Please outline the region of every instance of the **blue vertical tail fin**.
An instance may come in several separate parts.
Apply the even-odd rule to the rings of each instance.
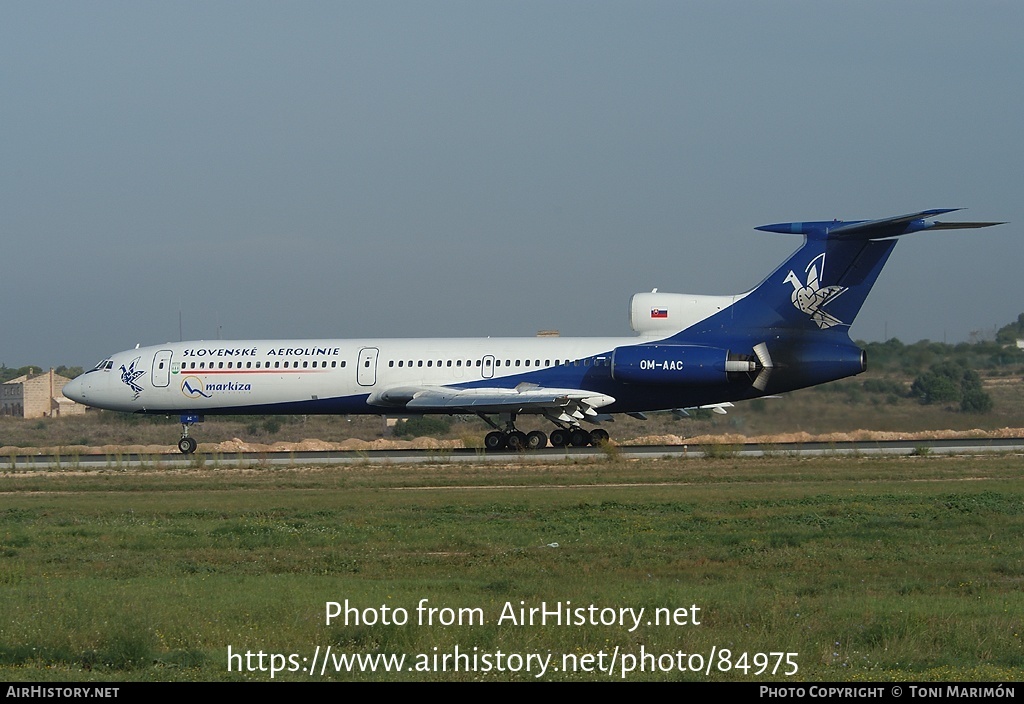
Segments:
[[[931,218],[956,209],[937,209],[873,221],[828,221],[781,223],[757,227],[762,231],[805,235],[804,245],[756,287],[731,306],[680,333],[692,339],[693,334],[737,333],[764,340],[772,331],[848,331],[894,247],[898,236],[930,229],[954,229],[986,227],[1003,223],[988,222],[944,223]]]

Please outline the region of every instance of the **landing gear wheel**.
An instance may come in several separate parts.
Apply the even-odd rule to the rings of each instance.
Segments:
[[[513,431],[508,433],[506,440],[509,449],[516,451],[521,451],[527,449],[528,436],[520,431]]]
[[[484,445],[486,450],[493,451],[503,450],[506,446],[506,437],[504,433],[498,431],[494,431],[487,434],[484,439]]]
[[[590,434],[581,428],[574,428],[570,433],[570,442],[573,447],[582,447],[587,445],[590,441]]]
[[[590,444],[595,447],[598,447],[609,442],[610,437],[608,432],[603,429],[598,428],[591,431],[590,434]]]
[[[531,450],[535,450],[545,448],[548,442],[548,437],[543,432],[538,430],[539,431],[533,431],[527,434],[526,439],[526,447]]]
[[[564,429],[558,428],[551,432],[549,439],[552,446],[559,448],[565,447],[568,443],[568,433]]]
[[[182,437],[178,443],[178,448],[181,453],[186,454],[193,454],[197,448],[197,442],[194,438],[188,437]]]

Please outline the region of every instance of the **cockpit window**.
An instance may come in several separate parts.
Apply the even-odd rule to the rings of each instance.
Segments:
[[[97,364],[91,371],[101,371],[110,370],[113,365],[113,361],[109,359],[104,359]]]

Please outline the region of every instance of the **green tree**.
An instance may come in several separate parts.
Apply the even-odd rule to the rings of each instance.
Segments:
[[[993,407],[993,402],[990,395],[984,391],[981,378],[974,370],[968,369],[964,371],[961,383],[961,398],[960,411],[967,413],[989,413]]]
[[[916,377],[911,385],[911,393],[920,399],[922,403],[929,404],[960,401],[962,397],[961,382],[965,369],[959,364],[955,362],[943,362],[932,365],[928,371]]]
[[[858,345],[865,349],[870,364],[873,369],[889,369],[895,367],[900,360],[904,350],[905,346],[898,338],[891,338],[884,342],[874,342],[866,343],[858,341]]]
[[[996,341],[1001,344],[1006,345],[1016,344],[1016,340],[1024,338],[1024,313],[1021,313],[1015,322],[1009,324],[999,329],[996,335]]]
[[[959,402],[961,412],[974,413],[984,413],[992,410],[993,404],[991,397],[984,391],[980,376],[974,370],[967,368],[961,361],[948,361],[935,364],[926,372],[916,377],[911,387],[911,393],[926,404]]]
[[[989,413],[993,408],[993,402],[990,395],[980,389],[973,389],[964,392],[960,406],[960,410],[965,413]]]
[[[7,368],[6,365],[0,364],[0,384],[22,376],[38,374],[42,372],[42,368],[30,365],[16,369]]]

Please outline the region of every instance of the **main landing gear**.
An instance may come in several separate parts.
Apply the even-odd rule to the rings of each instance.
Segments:
[[[589,432],[578,426],[558,427],[548,435],[538,430],[524,433],[515,428],[515,414],[500,414],[501,419],[506,423],[503,429],[484,414],[477,414],[495,430],[487,434],[484,439],[485,450],[496,451],[507,449],[518,451],[544,449],[549,443],[554,447],[583,447],[589,445],[598,446],[609,441],[609,434],[604,430],[599,428]]]
[[[197,441],[193,438],[189,436],[189,428],[196,423],[203,422],[204,418],[200,415],[181,415],[180,420],[182,427],[182,435],[178,443],[178,448],[181,453],[186,455],[195,453],[197,446]]]

